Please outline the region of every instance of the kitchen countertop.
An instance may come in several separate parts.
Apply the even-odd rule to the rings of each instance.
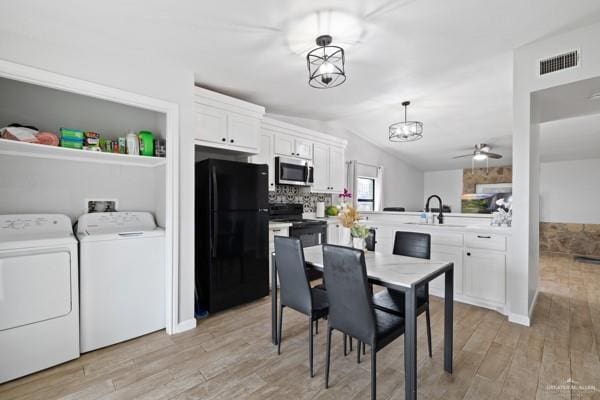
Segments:
[[[288,222],[269,222],[269,230],[276,229],[288,228],[293,225],[292,224]]]

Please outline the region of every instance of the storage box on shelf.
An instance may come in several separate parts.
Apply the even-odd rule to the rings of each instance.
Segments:
[[[196,144],[208,147],[230,150],[252,154],[257,154],[260,150],[260,124],[265,111],[264,107],[260,106],[201,88],[195,87],[196,132],[195,137]]]

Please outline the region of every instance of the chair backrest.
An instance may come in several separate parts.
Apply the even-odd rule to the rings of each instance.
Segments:
[[[376,239],[376,230],[371,228],[372,229],[369,229],[367,237],[365,239],[365,246],[368,251],[375,251]]]
[[[327,293],[329,305],[329,314],[328,321],[331,327],[350,335],[367,344],[374,344],[376,331],[374,311],[372,303],[372,297],[368,285],[364,255],[364,251],[341,246],[329,245],[323,245],[323,254],[324,274],[327,284]]]
[[[430,234],[417,232],[411,232],[397,231],[395,234],[393,254],[419,258],[430,259],[431,247],[431,238]]]
[[[280,294],[281,304],[287,306],[305,314],[310,315],[312,308],[312,296],[306,272],[304,255],[300,239],[278,236],[274,236],[275,254],[275,258],[280,284]]]

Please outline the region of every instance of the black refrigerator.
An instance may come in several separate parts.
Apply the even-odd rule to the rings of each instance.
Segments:
[[[268,166],[214,159],[208,159],[195,164],[195,241],[196,307],[197,314],[206,311],[212,313],[267,296],[269,292],[268,231],[269,216],[268,209]]]

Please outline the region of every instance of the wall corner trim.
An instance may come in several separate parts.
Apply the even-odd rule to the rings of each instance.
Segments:
[[[190,330],[195,329],[197,325],[197,323],[196,319],[192,318],[178,323],[175,329],[175,334],[184,332]]]

